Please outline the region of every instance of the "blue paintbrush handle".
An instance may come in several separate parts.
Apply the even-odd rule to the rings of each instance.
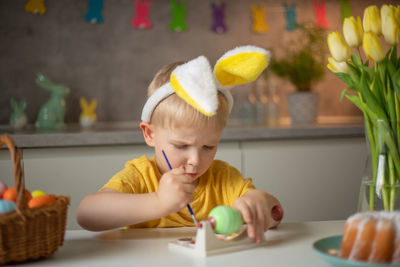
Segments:
[[[195,226],[197,225],[197,221],[192,210],[191,206],[188,204],[187,203],[187,207],[192,218],[195,225]],[[163,149],[162,151],[163,155],[167,163],[170,170],[172,170],[172,166],[171,166],[169,161]]]

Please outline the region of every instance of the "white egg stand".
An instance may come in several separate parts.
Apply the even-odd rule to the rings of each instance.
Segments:
[[[178,239],[170,242],[169,245],[169,249],[175,251],[184,253],[190,255],[205,257],[220,254],[236,251],[244,250],[265,245],[266,243],[265,239],[262,240],[261,243],[256,243],[251,239],[247,235],[247,225],[243,225],[241,229],[237,233],[234,237],[230,236],[218,236],[221,238],[218,238],[213,229],[209,221],[200,221],[201,226],[197,230],[195,242],[188,240],[183,241]]]

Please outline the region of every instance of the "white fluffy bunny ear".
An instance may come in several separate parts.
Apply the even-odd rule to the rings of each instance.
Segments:
[[[227,52],[216,62],[214,69],[214,74],[219,88],[230,88],[234,86],[251,82],[257,79],[258,77],[268,65],[270,60],[270,52],[262,48],[248,45],[250,46],[244,46],[238,47]]]
[[[175,93],[189,104],[207,116],[213,116],[216,112],[219,104],[217,95],[218,93],[209,61],[203,56],[201,56],[177,67],[172,73],[170,79],[170,83]]]

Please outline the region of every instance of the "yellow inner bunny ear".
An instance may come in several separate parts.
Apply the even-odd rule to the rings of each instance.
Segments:
[[[197,103],[185,90],[179,82],[178,78],[173,74],[171,74],[170,81],[171,85],[173,88],[176,94],[187,102],[187,103],[195,108],[207,116],[211,116],[215,114],[208,112],[199,105]]]
[[[263,49],[256,47],[252,47],[248,46],[246,47],[240,47],[230,51],[225,54],[216,64],[214,70],[215,75],[220,85],[225,86],[231,86],[238,85],[254,81],[264,70],[268,66],[269,60],[269,52]]]

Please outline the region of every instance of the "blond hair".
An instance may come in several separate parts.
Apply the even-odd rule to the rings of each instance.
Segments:
[[[151,117],[151,124],[158,125],[163,127],[174,128],[186,127],[197,128],[211,127],[221,131],[226,126],[229,114],[229,106],[224,96],[220,92],[218,95],[219,104],[217,112],[214,116],[209,117],[200,112],[187,103],[176,94],[172,94],[160,102],[155,108]],[[172,71],[178,66],[185,63],[183,62],[176,62],[165,66],[157,73],[148,87],[147,96],[150,97],[156,90],[169,81]]]

